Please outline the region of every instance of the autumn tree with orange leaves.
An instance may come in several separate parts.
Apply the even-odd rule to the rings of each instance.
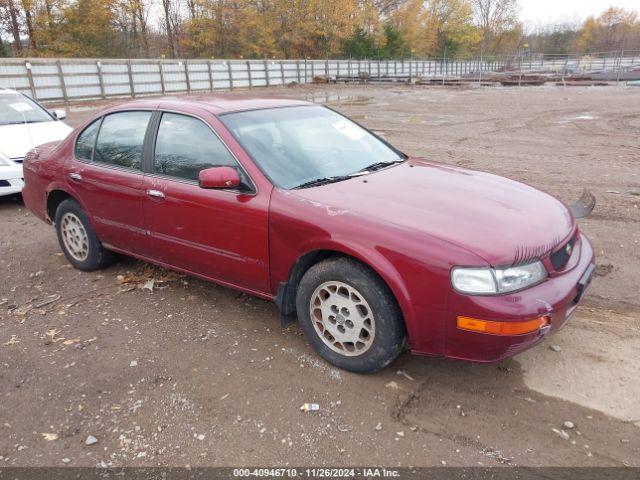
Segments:
[[[640,28],[636,12],[611,7],[597,17],[587,19],[579,28],[571,27],[525,34],[517,16],[517,0],[0,0],[0,54],[18,56],[182,58],[351,58],[467,57],[482,54],[487,55],[514,54],[526,43],[545,50],[549,44],[559,53],[608,51],[640,49]]]

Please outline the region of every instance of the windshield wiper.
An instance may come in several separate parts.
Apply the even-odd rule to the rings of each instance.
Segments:
[[[46,120],[23,120],[19,121],[14,121],[2,124],[5,125],[15,125],[26,124],[41,123],[45,121]]]
[[[398,159],[394,160],[374,163],[363,168],[357,172],[356,173],[368,172],[372,172],[393,164],[398,163],[404,162],[406,160],[404,159]]]
[[[355,172],[347,175],[321,177],[301,184],[292,188],[296,189],[333,183],[356,177],[361,176],[366,174],[396,163],[400,163],[405,161],[405,159],[402,158],[394,160],[374,163]]]
[[[342,175],[340,176],[321,177],[303,183],[293,188],[296,189],[304,188],[314,186],[318,186],[337,182],[352,178],[352,175]]]

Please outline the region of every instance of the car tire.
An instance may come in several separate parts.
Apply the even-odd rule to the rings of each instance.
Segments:
[[[77,202],[71,198],[61,202],[56,211],[55,218],[55,225],[59,244],[68,261],[77,269],[84,271],[93,271],[109,265],[114,260],[114,254],[103,247],[95,233],[85,213]]]
[[[339,368],[357,373],[370,373],[380,370],[395,360],[404,348],[406,333],[401,312],[391,291],[381,278],[367,266],[355,260],[345,257],[332,257],[312,266],[304,275],[299,283],[296,295],[296,305],[298,320],[308,340],[321,357]]]

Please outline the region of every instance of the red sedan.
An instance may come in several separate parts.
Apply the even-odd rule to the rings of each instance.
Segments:
[[[116,251],[275,301],[285,319],[296,316],[310,343],[324,359],[344,369],[363,373],[377,370],[392,362],[407,344],[413,352],[483,362],[497,361],[533,346],[570,319],[594,271],[594,253],[588,240],[579,232],[570,210],[550,195],[509,179],[406,156],[387,142],[331,109],[300,101],[199,99],[184,101],[138,101],[112,108],[91,119],[60,143],[46,145],[30,152],[24,162],[26,206],[39,217],[55,224],[60,245],[68,260],[78,269],[89,271],[108,265]]]

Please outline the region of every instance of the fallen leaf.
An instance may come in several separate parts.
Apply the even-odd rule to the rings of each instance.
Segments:
[[[17,335],[12,335],[10,339],[10,340],[3,344],[4,346],[8,346],[13,345],[20,343],[20,342],[18,339]]]
[[[23,306],[15,309],[11,312],[13,315],[22,316],[27,314],[32,307],[31,305],[25,305]]]
[[[57,335],[60,331],[54,328],[50,328],[52,329],[47,330],[46,335],[52,339]]]
[[[402,370],[398,370],[396,373],[399,375],[401,375],[408,379],[408,380],[413,381],[414,379],[413,377],[409,375],[406,371]]]
[[[58,434],[54,433],[41,433],[41,434],[47,442],[48,441],[54,441],[58,439],[59,438]]]
[[[35,305],[35,308],[40,308],[55,302],[59,300],[62,296],[59,294],[53,294],[55,295],[51,295],[46,299],[39,303]]]

